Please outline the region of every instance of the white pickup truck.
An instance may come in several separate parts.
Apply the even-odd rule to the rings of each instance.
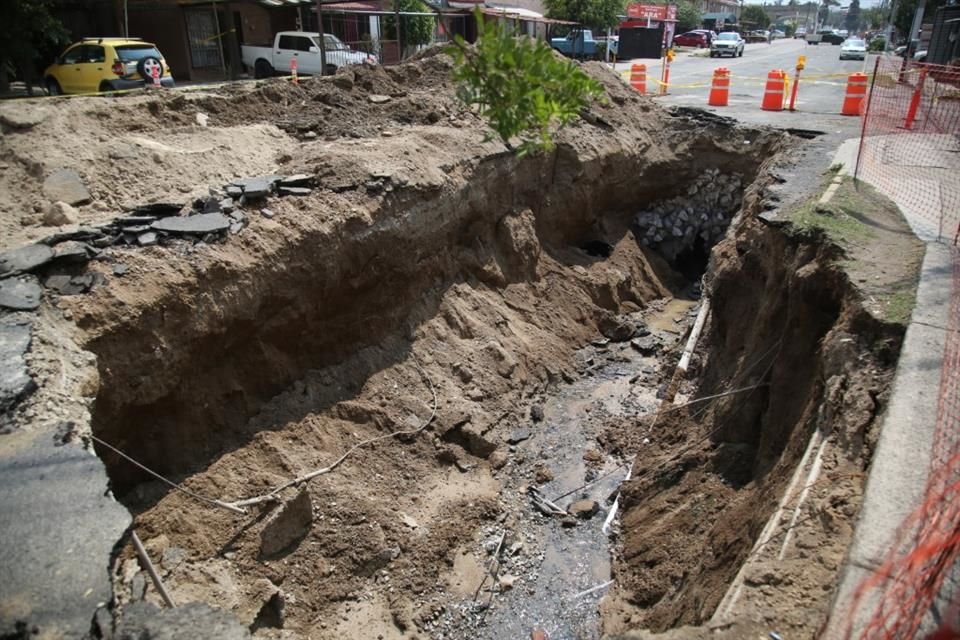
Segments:
[[[241,48],[241,59],[246,67],[253,70],[255,78],[266,78],[278,73],[286,74],[290,72],[292,59],[297,60],[297,74],[312,75],[321,75],[321,54],[319,44],[320,33],[315,32],[285,31],[275,34],[273,47],[244,45]],[[366,62],[377,63],[376,56],[354,50],[332,34],[324,34],[327,74],[333,73],[341,66]]]

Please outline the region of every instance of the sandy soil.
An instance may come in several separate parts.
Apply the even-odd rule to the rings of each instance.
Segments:
[[[641,204],[682,193],[684,180],[714,166],[765,179],[762,161],[778,147],[779,134],[673,118],[593,64],[610,97],[560,135],[556,153],[519,162],[485,137],[481,121],[453,98],[447,57],[435,56],[397,68],[360,67],[293,86],[279,80],[193,92],[0,104],[0,247],[45,237],[43,179],[59,167],[78,171],[94,199],[80,208],[80,223],[99,223],[140,202],[193,200],[239,176],[308,173],[317,187],[308,198],[270,199],[271,219],[251,211],[250,226],[219,244],[178,241],[146,249],[110,248],[89,267],[106,281],[88,295],[54,298],[44,308],[40,335],[68,336],[98,357],[96,374],[81,356],[71,356],[71,381],[99,388],[63,410],[80,425],[204,496],[230,501],[255,495],[332,461],[359,442],[427,424],[425,431],[368,445],[329,474],[240,516],[171,491],[100,447],[118,495],[136,514],[136,527],[178,602],[202,600],[231,611],[259,637],[497,637],[472,598],[489,565],[490,540],[508,532],[505,571],[522,579],[489,591],[490,603],[515,619],[511,634],[552,626],[533,596],[535,577],[564,544],[606,544],[598,529],[610,496],[585,491],[604,511],[566,535],[559,518],[543,518],[531,508],[525,489],[574,482],[562,469],[595,475],[636,457],[635,478],[624,486],[622,523],[612,551],[615,586],[602,602],[602,632],[611,636],[717,623],[728,637],[771,626],[807,634],[821,621],[857,508],[870,446],[899,341],[896,329],[870,317],[822,241],[773,231],[754,220],[760,194],[748,191],[744,219],[715,252],[708,289],[718,301],[690,380],[670,381],[692,302],[670,307],[687,284],[656,254],[640,247],[629,223]],[[802,514],[788,554],[765,573],[751,553],[816,429],[826,433],[820,484],[789,515]],[[582,424],[568,451],[541,449],[555,423],[549,404],[603,369],[596,362],[639,369],[581,404]],[[114,564],[119,612],[132,599],[159,600],[126,545]],[[611,348],[602,338],[645,323],[666,345],[647,361],[618,336]],[[758,385],[757,392],[661,413],[652,411],[743,385]],[[49,391],[65,358],[49,357],[38,373],[41,401],[61,405]],[[592,585],[600,578],[578,568],[568,583],[551,590],[562,609],[575,578]],[[18,413],[25,422],[52,411],[31,400]],[[606,244],[610,256],[591,255],[585,242]],[[270,540],[290,534],[289,545],[269,552]],[[703,627],[672,632],[683,638],[707,633]],[[602,590],[581,605],[596,613]],[[738,583],[746,594],[723,610]],[[529,439],[510,444],[516,430],[529,430]],[[612,392],[644,397],[611,402]]]

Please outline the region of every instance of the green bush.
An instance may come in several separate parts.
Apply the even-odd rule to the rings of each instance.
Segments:
[[[884,50],[886,42],[884,37],[876,37],[871,40],[868,46],[868,50],[872,52],[880,52]]]
[[[599,83],[589,77],[573,62],[558,58],[546,44],[524,36],[514,37],[512,31],[495,21],[487,22],[479,11],[475,11],[479,39],[473,47],[467,45],[460,36],[456,36],[450,50],[456,61],[453,77],[458,84],[457,95],[465,103],[478,106],[480,112],[507,147],[513,151],[512,140],[520,140],[516,150],[519,155],[553,148],[552,130],[554,126],[561,127],[575,119],[592,98],[601,95],[603,91]]]

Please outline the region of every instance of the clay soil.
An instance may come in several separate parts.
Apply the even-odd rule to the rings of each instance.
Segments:
[[[544,558],[563,549],[544,547],[562,523],[534,512],[525,490],[549,484],[565,456],[581,461],[584,483],[635,459],[633,479],[624,485],[622,520],[612,548],[614,585],[585,604],[603,617],[581,637],[674,633],[674,638],[790,630],[789,638],[813,634],[823,619],[849,539],[902,330],[870,306],[841,268],[837,246],[805,229],[783,232],[756,221],[770,158],[780,147],[782,134],[670,116],[595,64],[588,69],[607,86],[608,98],[560,133],[556,152],[520,161],[486,137],[483,121],[454,98],[448,57],[434,55],[396,68],[358,67],[294,86],[280,80],[172,93],[0,104],[0,245],[6,248],[44,237],[42,178],[58,167],[77,169],[94,199],[79,209],[80,223],[99,223],[138,203],[199,198],[237,177],[274,173],[310,175],[315,189],[308,197],[268,200],[271,218],[251,207],[249,227],[221,243],[109,249],[88,268],[104,274],[105,284],[86,295],[49,299],[32,362],[41,390],[17,411],[23,425],[51,414],[75,421],[80,438],[93,433],[203,497],[229,502],[263,494],[374,438],[330,472],[239,515],[169,488],[100,446],[116,495],[136,516],[134,526],[177,602],[202,601],[230,611],[259,638],[491,637],[474,599],[499,536],[506,532],[505,574],[520,578],[485,592],[490,608],[523,612]],[[710,167],[737,171],[758,183],[744,195],[744,215],[714,252],[706,284],[715,306],[689,378],[672,378],[695,300],[669,307],[696,288],[635,238],[630,219],[644,204],[684,193],[683,182]],[[570,451],[540,449],[552,420],[548,404],[603,368],[590,360],[646,368],[619,391],[652,397],[653,405],[584,401],[581,433]],[[814,432],[824,433],[823,470],[803,503],[794,495],[773,543],[755,548]],[[135,600],[160,601],[126,543],[115,560],[116,613]],[[610,501],[589,487],[569,497],[596,499],[602,512],[576,530],[603,550],[599,525]],[[624,339],[645,325],[661,342],[654,360],[642,360]],[[61,335],[75,340],[98,364],[51,355]],[[558,628],[534,611],[514,631]],[[916,250],[890,216],[889,246]],[[912,264],[887,266],[891,284],[910,281]],[[268,548],[277,525],[292,537],[284,549]],[[558,603],[580,588],[556,588]]]

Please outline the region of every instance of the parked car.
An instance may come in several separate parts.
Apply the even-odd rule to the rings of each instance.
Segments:
[[[781,30],[777,29],[772,31],[772,38],[775,39],[782,39],[786,37],[786,33]]]
[[[297,74],[312,75],[321,74],[321,55],[318,32],[284,31],[275,35],[273,47],[245,45],[241,46],[241,59],[246,67],[253,70],[255,78],[266,78],[278,73],[288,73],[293,59],[297,60]],[[371,63],[376,64],[378,60],[375,55],[353,50],[333,34],[324,34],[327,73],[334,73],[338,67],[354,64]]]
[[[710,53],[710,57],[721,57],[728,54],[732,57],[737,56],[742,57],[745,46],[745,42],[737,32],[722,32],[714,40],[711,46]]]
[[[558,38],[552,38],[550,42],[550,46],[566,56],[576,58],[593,58],[598,56],[598,51],[602,51],[602,47],[598,47],[598,42],[593,35],[592,30],[588,29],[578,29],[570,32],[567,36]]]
[[[839,59],[842,60],[849,59],[864,60],[866,56],[866,45],[865,41],[857,38],[850,38],[842,43]]]
[[[71,45],[44,71],[44,80],[48,94],[53,95],[103,92],[139,88],[153,82],[153,72],[158,73],[162,87],[174,87],[174,79],[164,58],[155,45],[136,38],[87,38]]]
[[[795,30],[794,35],[794,39],[801,38],[805,38],[807,31],[805,27],[799,27]]]
[[[675,36],[673,40],[674,46],[679,46],[703,48],[710,46],[710,38],[706,31],[701,31],[691,31]]]
[[[813,39],[809,33],[807,39],[808,43],[816,45],[822,42],[834,45],[840,45],[844,42],[845,38],[832,29],[821,29],[813,35]]]

